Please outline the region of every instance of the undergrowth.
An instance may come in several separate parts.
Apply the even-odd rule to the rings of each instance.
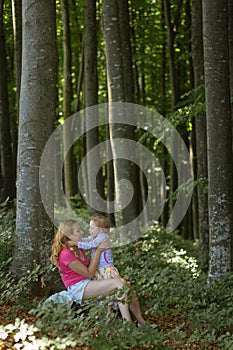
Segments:
[[[100,305],[96,306],[96,300],[90,300],[81,307],[73,303],[72,307],[65,304],[58,305],[35,299],[28,300],[23,293],[28,283],[36,272],[16,283],[8,269],[10,264],[13,246],[14,230],[14,217],[13,212],[2,208],[0,212],[0,279],[0,302],[5,306],[13,300],[17,301],[12,307],[12,315],[7,315],[9,322],[0,328],[0,345],[10,341],[14,345],[14,349],[69,349],[87,346],[93,349],[109,350],[116,349],[141,349],[145,348],[164,349],[233,349],[232,341],[233,337],[233,274],[230,273],[213,285],[207,285],[207,275],[200,270],[198,262],[198,244],[189,241],[185,241],[176,233],[167,233],[158,225],[154,225],[146,234],[137,241],[128,245],[113,249],[115,264],[119,270],[122,277],[126,278],[137,291],[147,323],[142,327],[138,329],[134,323],[123,322],[116,310],[107,313],[107,303],[121,296],[113,295],[102,301]],[[30,314],[29,318],[17,317],[16,320],[13,314],[20,310]],[[154,329],[149,325],[154,322],[160,325],[159,329]]]

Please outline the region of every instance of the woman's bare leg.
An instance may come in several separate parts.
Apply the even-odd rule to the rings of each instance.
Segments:
[[[110,279],[102,280],[90,281],[86,286],[84,292],[83,299],[85,299],[91,297],[104,296],[108,296],[113,290],[120,289],[125,285],[125,281],[124,280],[120,278],[121,279]],[[129,310],[129,306],[128,303],[119,303],[119,308],[123,319],[125,319],[129,321],[132,321]],[[125,296],[124,294],[125,298],[127,298],[126,294]]]

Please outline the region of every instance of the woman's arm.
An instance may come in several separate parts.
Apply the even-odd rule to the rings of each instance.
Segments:
[[[96,250],[93,258],[92,258],[90,263],[88,267],[87,267],[80,262],[79,260],[75,260],[68,265],[74,272],[83,276],[90,278],[94,277],[96,271],[98,267],[100,255],[103,250],[111,248],[110,247],[110,243],[108,239],[106,239],[98,246]]]

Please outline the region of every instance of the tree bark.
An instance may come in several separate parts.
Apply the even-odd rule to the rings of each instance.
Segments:
[[[0,2],[0,156],[1,164],[0,168],[1,172],[0,202],[5,201],[9,197],[11,200],[15,194],[15,186],[14,182],[15,178],[13,174],[13,169],[12,150],[11,145],[10,122],[9,102],[8,93],[7,70],[7,64],[5,42],[5,38],[3,25],[3,13],[4,1],[2,0]]]
[[[120,39],[121,46],[122,64],[122,68],[124,91],[124,102],[134,103],[134,79],[133,70],[131,40],[129,20],[130,21],[129,15],[128,0],[118,0],[118,11],[119,19]],[[131,175],[131,182],[134,187],[134,199],[133,203],[135,214],[139,213],[140,201],[139,189],[140,185],[140,175],[136,168],[134,164],[129,163]],[[128,138],[135,139],[135,127],[129,125],[127,126],[128,132]]]
[[[114,167],[115,195],[116,207],[118,211],[117,223],[122,224],[129,222],[137,216],[138,212],[138,206],[136,198],[135,196],[130,204],[124,207],[126,193],[128,188],[122,188],[120,180],[124,179],[133,185],[135,194],[137,190],[136,185],[137,181],[135,178],[136,173],[134,164],[133,164],[127,160],[120,160],[118,154],[119,151],[112,140],[119,137],[124,145],[124,139],[134,139],[133,128],[125,124],[116,124],[117,116],[117,111],[111,108],[111,102],[125,102],[125,89],[123,71],[123,64],[121,38],[121,33],[120,24],[118,4],[116,0],[103,0],[103,16],[104,38],[106,59],[107,81],[109,104],[110,138],[112,142],[112,150],[114,159],[113,163]]]
[[[52,132],[56,114],[56,104],[57,62],[55,20],[55,1],[48,2],[44,0],[39,1],[23,0],[22,6],[23,12],[23,42],[22,75],[20,99],[19,134],[18,159],[17,202],[16,225],[16,241],[12,269],[19,278],[25,276],[38,265],[47,266],[49,262],[50,249],[53,237],[53,226],[45,210],[41,200],[39,184],[39,169],[41,156],[47,141]],[[39,281],[31,284],[32,293],[40,295],[41,285]],[[47,192],[51,205],[51,212],[53,209],[53,189],[50,185]],[[47,182],[52,183],[52,171]],[[50,163],[47,168],[52,169]]]
[[[232,127],[233,125],[233,2],[230,0],[228,0],[228,24],[229,42],[229,61],[230,79],[230,90],[231,102],[232,110],[231,108],[232,114]]]
[[[17,128],[19,116],[19,106],[20,90],[21,80],[22,58],[22,0],[12,0],[12,15],[13,19],[14,41],[14,46],[15,66],[16,88],[16,100],[17,98],[16,107],[16,115],[11,114],[11,124],[12,146],[13,163],[14,167],[14,176],[16,179],[16,171],[17,155],[18,133],[18,128]]]
[[[64,78],[63,93],[63,116],[65,121],[71,116],[71,108],[72,92],[71,69],[71,40],[70,36],[69,15],[69,9],[67,0],[61,0],[62,21],[63,25],[63,74]],[[72,164],[72,159],[73,161],[72,152],[72,147],[69,151],[68,146],[70,143],[70,129],[68,123],[69,122],[65,122],[63,129],[64,155],[65,153],[66,155],[64,162],[64,184],[66,197],[70,200],[73,195],[73,187]]]
[[[163,0],[164,2],[164,9],[165,19],[167,27],[168,45],[169,61],[169,65],[170,69],[169,72],[170,76],[171,96],[171,104],[172,110],[175,110],[177,102],[178,102],[179,95],[178,97],[177,75],[176,71],[175,54],[175,46],[174,48],[176,34],[179,24],[182,5],[183,0],[179,0],[177,5],[176,16],[174,20],[174,23],[172,25],[170,10],[170,1],[168,0]]]
[[[229,43],[229,61],[230,81],[230,87],[231,105],[231,122],[232,136],[233,134],[233,2],[230,0],[228,0],[228,23]],[[232,253],[232,262],[233,260],[233,234],[231,239]],[[233,157],[233,141],[232,143],[232,159]],[[233,185],[232,188],[232,193],[231,197],[233,198]],[[233,231],[233,226],[232,228],[232,233]]]
[[[14,38],[14,42],[15,62],[16,80],[17,102],[17,109],[18,111],[19,103],[20,91],[21,79],[22,57],[22,0],[12,0],[12,12],[13,20]]]
[[[92,118],[98,118],[98,116],[93,114],[88,108],[89,107],[94,106],[98,104],[98,86],[97,63],[97,32],[96,9],[96,0],[85,0],[85,23],[84,46],[84,87],[85,109],[85,115],[87,130],[92,122]],[[95,157],[88,156],[88,152],[99,143],[99,132],[97,126],[96,128],[89,130],[86,134],[87,169],[87,188],[90,207],[90,214],[102,213],[98,208],[97,202],[98,194],[102,197],[104,196],[103,181],[101,172],[98,172],[95,183],[92,183],[91,174],[95,172],[95,164],[101,164],[100,159],[100,155],[98,152]]]
[[[130,37],[129,14],[128,4],[128,0],[118,0],[119,23],[120,35],[121,50],[122,60],[123,75],[124,89],[124,98],[125,102],[134,102],[134,83],[132,65],[131,39]]]
[[[204,112],[200,115],[195,115],[196,154],[197,170],[197,180],[201,180],[197,190],[198,201],[197,205],[198,209],[198,232],[200,241],[201,257],[202,264],[204,265],[208,262],[209,244],[209,233],[208,210],[208,198],[205,181],[208,177],[207,162],[207,147],[206,124],[206,116]],[[192,54],[194,69],[195,95],[196,100],[198,104],[198,101],[204,93],[204,67],[203,44],[202,15],[202,0],[194,0],[192,4]]]
[[[178,75],[178,67],[176,63],[175,48],[175,39],[178,29],[180,22],[180,18],[183,0],[179,0],[177,4],[176,15],[172,23],[171,12],[171,7],[170,0],[163,0],[164,4],[164,15],[167,28],[167,35],[169,68],[169,72],[171,93],[171,110],[174,111],[177,107],[177,103],[180,97],[180,89]],[[178,180],[176,168],[172,158],[170,156],[170,179],[169,190],[170,194],[169,203],[169,211],[171,214],[175,203],[173,195],[178,185]]]
[[[166,37],[165,24],[164,7],[164,3],[162,0],[161,7],[161,14],[162,36],[162,44],[161,65],[162,69],[161,70],[161,90],[162,100],[161,113],[163,117],[166,117]],[[161,164],[166,177],[169,175],[169,169],[168,163],[166,159],[168,155],[168,152],[165,146],[162,143],[161,148],[161,150],[163,155],[161,160]],[[167,201],[164,205],[164,209],[161,216],[161,221],[163,226],[166,227],[169,217],[169,207]],[[164,188],[161,189],[161,195],[163,199],[165,195],[164,191]]]
[[[232,181],[233,175],[232,168],[232,140],[231,117],[229,70],[228,43],[228,23],[227,0],[220,1],[216,0],[205,0],[203,3],[203,27],[204,49],[205,84],[206,98],[207,120],[207,148],[208,164],[209,186],[208,190],[210,237],[210,257],[208,279],[209,282],[214,282],[232,269],[231,254],[232,205]]]

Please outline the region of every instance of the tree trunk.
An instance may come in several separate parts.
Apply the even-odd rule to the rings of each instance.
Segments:
[[[79,72],[77,82],[76,95],[77,95],[76,99],[75,108],[75,113],[80,111],[82,106],[81,103],[81,96],[83,80],[84,70],[84,39],[82,42],[81,55],[79,67]]]
[[[14,42],[15,62],[16,80],[17,102],[17,109],[18,111],[19,103],[20,92],[21,78],[22,56],[22,0],[12,0],[12,12],[13,20],[14,38]]]
[[[64,78],[63,93],[63,111],[64,121],[71,116],[71,108],[72,92],[71,69],[71,43],[70,34],[69,19],[69,15],[68,0],[61,0],[62,21],[63,25],[63,74]],[[63,129],[64,155],[65,153],[66,155],[64,162],[64,182],[66,198],[67,197],[69,201],[73,195],[73,187],[72,164],[72,147],[69,151],[67,145],[71,144],[70,143],[70,129],[68,123],[69,122],[65,122]]]
[[[140,101],[140,90],[139,77],[138,66],[136,58],[135,59],[134,64],[132,68],[133,72],[134,82],[134,99],[135,103],[139,103]],[[132,26],[131,30],[132,44],[132,54],[135,58],[136,56],[136,49],[135,51],[137,39],[136,38],[136,31],[135,26]],[[133,23],[136,21],[135,17],[135,13],[132,8],[133,8],[133,4],[131,1],[131,10],[130,15],[132,23]]]
[[[4,201],[8,197],[12,199],[15,193],[14,187],[15,188],[13,172],[12,150],[11,145],[10,122],[9,103],[8,94],[7,71],[7,65],[5,44],[5,40],[3,24],[3,13],[4,1],[2,0],[0,2],[0,156],[1,164],[0,168],[1,172],[0,202]]]
[[[130,27],[129,22],[130,20],[129,15],[128,0],[118,0],[118,11],[119,19],[120,39],[121,46],[122,64],[123,80],[124,88],[124,102],[134,103],[134,79],[132,65],[133,67],[132,58],[132,51],[131,44]],[[134,187],[134,197],[133,206],[136,208],[132,210],[136,213],[134,214],[139,213],[140,201],[139,189],[140,183],[140,175],[136,168],[134,164],[130,163],[131,181]],[[127,126],[128,132],[128,138],[133,139],[135,138],[135,127],[129,125]]]
[[[41,155],[48,139],[52,132],[56,114],[56,101],[57,65],[55,19],[55,1],[48,2],[44,0],[39,1],[23,0],[23,40],[22,75],[20,99],[19,134],[18,159],[17,202],[16,225],[16,241],[12,269],[18,277],[25,276],[38,265],[46,267],[49,263],[50,248],[53,236],[53,226],[45,210],[41,200],[39,184],[39,170]],[[41,287],[39,281],[31,284],[32,293],[40,295]],[[47,192],[53,209],[53,189],[51,185]],[[52,183],[52,173],[50,178],[47,183]],[[54,168],[48,163],[49,170]]]
[[[233,2],[230,0],[228,0],[228,22],[229,42],[229,60],[230,80],[230,87],[231,105],[231,124],[232,136],[233,134]],[[232,262],[233,260],[233,234],[231,239],[232,253]],[[233,157],[233,141],[232,143],[232,159]],[[232,193],[231,198],[233,198],[233,185],[232,188]],[[232,227],[232,231],[233,233],[233,229]]]
[[[207,147],[206,124],[206,116],[204,112],[200,115],[195,115],[196,154],[197,170],[197,180],[200,180],[197,190],[198,204],[197,202],[198,212],[198,231],[201,247],[201,259],[202,265],[207,264],[209,249],[209,234],[208,211],[208,197],[206,189],[205,190],[206,185],[205,181],[208,177],[207,162]],[[196,101],[198,101],[204,93],[204,68],[203,45],[202,16],[202,0],[194,0],[192,6],[192,54],[194,70],[195,94]]]
[[[114,167],[115,193],[116,208],[119,214],[117,220],[121,224],[129,222],[137,216],[138,212],[138,204],[135,195],[130,204],[124,207],[127,192],[130,188],[129,183],[133,185],[135,194],[137,189],[137,178],[134,165],[126,159],[119,159],[119,149],[113,141],[116,138],[120,138],[124,146],[124,139],[134,139],[134,130],[131,126],[124,124],[116,124],[118,111],[111,106],[111,102],[125,102],[125,86],[123,73],[124,71],[122,53],[121,34],[123,22],[119,18],[119,10],[117,0],[103,0],[103,18],[104,36],[106,60],[107,80],[109,106],[110,138],[112,142],[112,150],[114,159],[113,163]],[[122,179],[127,180],[127,185],[122,188]]]
[[[232,128],[233,126],[233,2],[230,0],[228,0],[228,24],[229,42],[229,56],[230,82],[230,94],[231,98],[232,114]]]
[[[86,134],[87,169],[87,188],[90,207],[90,214],[101,213],[98,209],[98,199],[99,193],[103,198],[104,192],[102,175],[100,171],[96,176],[96,182],[92,184],[91,175],[95,172],[96,164],[100,164],[100,155],[97,151],[95,157],[88,156],[88,152],[99,143],[99,135],[98,128],[90,129],[89,125],[92,123],[92,118],[99,117],[92,112],[87,108],[98,104],[98,87],[97,64],[97,33],[96,10],[96,0],[85,0],[85,19],[84,54],[84,87],[85,109],[85,115],[87,130],[90,130]]]
[[[173,112],[177,107],[177,103],[180,97],[179,94],[180,88],[178,82],[178,77],[177,70],[178,68],[176,63],[175,50],[175,39],[178,29],[180,22],[180,18],[183,0],[179,0],[177,5],[176,14],[172,24],[171,13],[171,9],[170,0],[164,0],[164,15],[167,28],[167,33],[169,68],[170,83],[171,93],[171,108]],[[169,202],[169,211],[171,214],[175,203],[173,195],[178,186],[178,182],[177,173],[174,162],[170,156],[170,182],[169,197],[170,195]]]
[[[132,62],[131,41],[130,36],[129,17],[128,0],[118,0],[118,5],[120,33],[121,53],[122,57],[122,61],[124,89],[124,98],[125,102],[134,102],[134,83],[132,66]]]
[[[17,128],[19,116],[19,106],[20,90],[21,80],[22,58],[22,0],[12,0],[12,15],[13,19],[14,41],[14,46],[15,64],[16,86],[16,96],[17,100],[16,105],[16,115],[11,115],[11,124],[12,146],[12,153],[14,169],[14,176],[16,177],[17,150],[18,138],[18,130]]]
[[[161,14],[162,36],[162,44],[161,65],[162,69],[161,70],[161,90],[162,100],[161,113],[163,117],[166,117],[166,37],[165,26],[164,7],[164,3],[162,0],[161,9]],[[168,167],[169,168],[167,160],[167,155],[168,153],[166,148],[162,143],[161,148],[162,156],[161,160],[161,164],[166,177],[169,175]],[[166,227],[169,217],[169,207],[167,201],[164,205],[164,209],[161,216],[161,221],[163,226]],[[164,188],[161,189],[161,195],[163,199],[165,197]]]
[[[203,27],[204,49],[205,84],[206,96],[207,120],[207,145],[209,188],[208,196],[209,208],[210,240],[210,257],[208,279],[209,282],[213,282],[232,270],[231,253],[232,203],[231,193],[233,173],[232,170],[232,140],[231,117],[231,110],[229,84],[228,30],[228,23],[227,0],[220,1],[216,0],[206,0],[203,4]]]
[[[176,68],[175,55],[175,49],[174,45],[175,41],[175,37],[179,23],[179,21],[182,5],[182,0],[179,0],[177,6],[176,14],[176,18],[174,19],[174,23],[173,25],[171,21],[170,6],[170,1],[168,0],[163,0],[164,2],[164,9],[165,19],[167,27],[168,44],[169,64],[170,69],[169,72],[170,76],[171,96],[171,104],[172,110],[175,110],[177,102],[179,97],[177,93],[178,93],[177,80]]]
[[[108,213],[108,217],[112,228],[113,227],[115,226],[115,219],[114,212],[111,212],[110,207],[110,203],[114,201],[115,197],[115,193],[114,188],[115,190],[114,179],[114,172],[113,159],[111,143],[108,143],[107,148],[107,159],[112,159],[108,162],[107,163],[107,193]],[[110,138],[109,125],[107,125],[106,130],[106,139],[109,140]],[[108,111],[105,112],[108,113]]]

